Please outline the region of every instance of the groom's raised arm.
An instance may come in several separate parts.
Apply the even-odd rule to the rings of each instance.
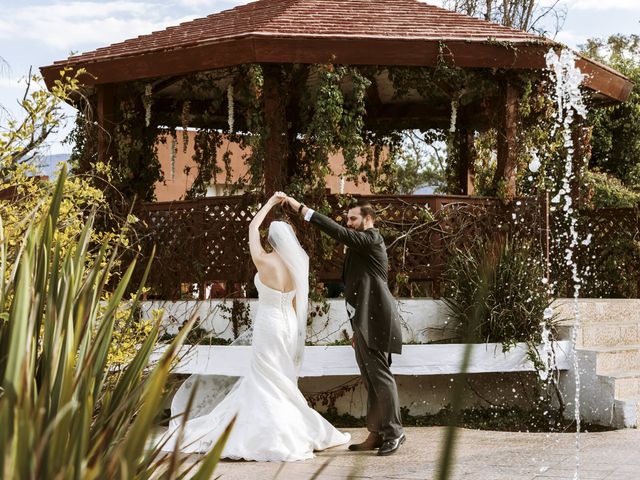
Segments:
[[[328,217],[313,210],[307,207],[291,197],[287,197],[287,201],[292,209],[303,215],[305,220],[311,223],[322,231],[338,241],[352,248],[360,250],[366,250],[376,243],[376,235],[370,231],[357,231],[340,225]]]
[[[308,219],[305,215],[305,219],[322,231],[338,241],[352,248],[360,250],[365,250],[375,243],[376,237],[369,232],[365,231],[358,231],[344,227],[328,217],[310,209],[311,214]]]

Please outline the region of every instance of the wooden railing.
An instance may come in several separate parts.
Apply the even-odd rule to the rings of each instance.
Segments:
[[[212,197],[195,200],[141,204],[136,213],[147,226],[143,230],[143,252],[150,252],[152,245],[156,245],[156,257],[147,283],[155,296],[167,299],[178,298],[185,285],[198,285],[201,298],[206,285],[216,284],[223,287],[250,282],[255,272],[248,250],[248,225],[260,204],[254,196]],[[456,249],[468,244],[480,235],[488,235],[517,229],[543,243],[544,222],[539,202],[535,199],[526,199],[506,205],[497,199],[459,196],[430,195],[426,196],[367,196],[379,214],[376,224],[385,238],[390,262],[390,282],[393,288],[400,282],[430,282],[436,284],[432,291],[438,291],[438,283],[449,256]],[[298,218],[294,218],[299,238],[312,259],[311,272],[322,282],[340,281],[344,248],[321,236],[318,231]],[[344,223],[347,204],[338,197],[330,196],[322,210],[337,221]]]

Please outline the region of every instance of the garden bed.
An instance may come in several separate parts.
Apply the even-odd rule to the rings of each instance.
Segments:
[[[462,410],[458,419],[450,407],[447,406],[435,414],[417,415],[411,415],[406,408],[402,408],[402,422],[405,427],[418,427],[447,426],[453,423],[462,428],[481,430],[517,432],[543,432],[568,433],[575,432],[575,421],[561,418],[558,411],[549,409],[545,406],[527,410],[517,407],[509,407],[501,406],[493,407],[471,408]],[[320,413],[337,428],[366,428],[366,417],[356,417],[349,414],[338,414],[335,409],[330,409],[326,412]],[[582,422],[581,431],[588,432],[614,431],[613,427],[587,423]]]

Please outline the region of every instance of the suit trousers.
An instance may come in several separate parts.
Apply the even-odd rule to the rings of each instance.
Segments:
[[[390,370],[390,356],[385,352],[369,348],[359,329],[354,328],[355,350],[355,355],[368,396],[367,405],[367,428],[370,432],[377,433],[385,440],[399,437],[403,432],[396,382]]]

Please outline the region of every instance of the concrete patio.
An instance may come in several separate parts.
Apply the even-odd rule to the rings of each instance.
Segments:
[[[349,479],[393,479],[397,480],[434,479],[441,439],[445,431],[443,427],[407,428],[408,441],[395,456],[378,457],[370,453],[353,453],[342,447],[318,454],[316,458],[305,462],[284,464],[224,461],[218,467],[213,478],[240,480],[264,480],[276,478],[282,480],[302,480],[311,479],[315,472],[326,462],[330,462],[317,478],[330,480]],[[459,430],[454,470],[451,479],[488,480],[573,479],[575,470],[575,434],[515,433],[466,430]],[[640,478],[640,457],[638,453],[640,442],[640,431],[631,429],[597,433],[581,433],[580,479],[635,480]],[[366,433],[363,429],[347,429],[355,441],[363,439]]]

